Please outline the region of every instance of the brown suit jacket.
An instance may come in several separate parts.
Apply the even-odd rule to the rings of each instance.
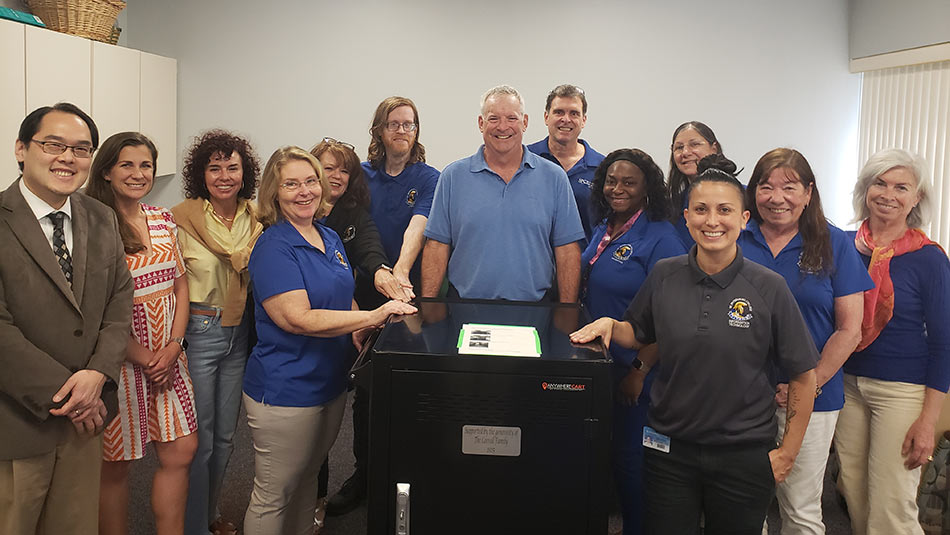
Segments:
[[[50,416],[49,410],[62,404],[53,404],[52,397],[72,374],[81,369],[95,369],[110,378],[103,390],[103,399],[110,410],[110,417],[115,414],[117,377],[130,336],[133,284],[127,265],[115,215],[109,207],[82,194],[71,194],[73,287],[69,285],[35,216],[20,193],[18,180],[0,195],[0,461],[29,457],[52,451],[67,435],[65,431],[72,425],[67,418]]]

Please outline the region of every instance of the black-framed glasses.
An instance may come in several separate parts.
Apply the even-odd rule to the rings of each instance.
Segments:
[[[322,141],[323,143],[339,145],[351,150],[355,151],[354,145],[344,142],[335,139],[331,137],[324,137]]]
[[[404,129],[408,133],[414,132],[418,126],[413,122],[407,122],[401,123],[397,121],[391,121],[384,124],[387,131],[395,133],[399,131],[400,127]]]
[[[72,150],[73,155],[77,158],[86,159],[91,157],[96,148],[89,146],[82,145],[76,146],[72,146],[54,141],[42,141],[34,139],[31,139],[32,142],[40,145],[43,151],[48,154],[55,155],[61,155],[68,149]]]

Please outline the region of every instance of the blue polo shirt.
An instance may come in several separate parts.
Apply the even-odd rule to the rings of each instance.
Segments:
[[[404,234],[412,217],[416,215],[429,216],[436,184],[439,177],[439,171],[423,162],[417,162],[409,165],[398,175],[394,177],[386,173],[385,168],[375,169],[367,162],[362,162],[362,168],[371,191],[371,214],[380,234],[382,244],[387,257],[394,263],[398,260],[402,245]],[[418,280],[421,254],[414,263],[410,276],[414,280]]]
[[[651,221],[644,212],[627,232],[613,240],[605,249],[593,266],[589,266],[590,259],[595,255],[598,244],[606,232],[606,221],[595,227],[590,243],[582,255],[582,270],[587,285],[582,289],[583,303],[587,308],[592,319],[607,317],[620,320],[656,262],[664,258],[682,255],[687,253],[671,224],[665,221]],[[615,361],[628,367],[638,352],[613,344],[610,351]]]
[[[306,290],[311,309],[351,310],[354,287],[354,279],[342,243],[336,233],[321,224],[315,224],[324,242],[325,253],[308,243],[290,223],[282,222],[268,228],[261,236],[254,247],[248,266],[253,292],[258,340],[248,360],[243,383],[243,391],[257,402],[276,406],[307,407],[321,405],[334,399],[344,392],[348,368],[347,349],[351,343],[348,335],[326,338],[299,335],[288,333],[275,324],[267,314],[261,303],[272,296],[300,289]]]
[[[777,256],[773,256],[757,222],[751,219],[746,228],[740,235],[738,242],[746,258],[766,267],[782,275],[794,296],[819,353],[835,330],[834,298],[862,292],[873,287],[873,283],[853,244],[845,232],[828,223],[832,248],[834,266],[830,276],[822,276],[812,273],[803,272],[798,266],[802,251],[802,238],[797,234]],[[843,384],[843,373],[840,369],[822,388],[822,394],[815,400],[814,411],[840,410],[844,405]],[[780,377],[780,381],[787,382],[787,377]]]
[[[585,239],[580,245],[583,250],[591,239],[594,222],[591,221],[590,206],[591,189],[596,169],[604,159],[604,155],[591,148],[585,140],[578,140],[585,148],[585,155],[575,163],[567,173],[578,209],[585,235]],[[528,150],[560,166],[560,164],[554,155],[550,153],[548,144],[549,136],[539,141],[527,146]]]
[[[508,184],[489,167],[483,158],[484,144],[474,155],[454,162],[445,168],[437,184],[432,208],[425,232],[426,237],[452,246],[448,267],[448,279],[463,298],[503,299],[526,301],[539,301],[553,284],[555,271],[554,248],[583,239],[584,233],[566,174],[560,167],[532,153],[523,147],[523,158],[519,169]]]

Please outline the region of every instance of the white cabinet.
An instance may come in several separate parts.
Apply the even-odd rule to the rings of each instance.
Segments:
[[[89,111],[99,129],[102,141],[114,133],[126,131],[137,131],[140,127],[140,64],[141,52],[99,42],[92,42],[92,105]]]
[[[20,124],[27,113],[37,108],[63,101],[71,102],[90,114],[96,122],[100,133],[100,143],[113,134],[123,131],[142,131],[155,142],[160,152],[157,175],[175,174],[177,167],[177,65],[176,60],[6,20],[0,19],[0,98],[0,190],[5,189],[17,178],[18,172],[13,147]]]
[[[0,19],[0,64],[4,73],[0,78],[0,149],[0,190],[4,189],[16,179],[19,173],[14,153],[14,145],[19,126],[26,114],[25,80],[24,25],[19,23]]]
[[[91,40],[32,26],[27,26],[25,39],[26,67],[26,108],[31,111],[39,107],[65,101],[73,103],[88,113],[91,105]]]
[[[159,153],[158,165],[156,171],[156,177],[176,173],[177,167],[177,60],[142,52],[141,56],[140,117],[140,131],[156,143]]]

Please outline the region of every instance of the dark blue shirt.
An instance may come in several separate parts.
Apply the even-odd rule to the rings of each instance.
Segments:
[[[592,267],[588,265],[607,229],[606,220],[594,228],[590,244],[582,255],[582,277],[586,282],[582,289],[583,303],[592,318],[609,317],[620,320],[648,274],[659,259],[686,254],[686,250],[680,242],[671,224],[665,221],[651,221],[646,214],[641,214],[633,226],[622,235],[612,240]],[[613,344],[610,351],[616,363],[628,366],[636,356],[636,351]]]
[[[782,275],[794,296],[819,354],[836,328],[834,305],[835,298],[862,292],[873,287],[873,283],[851,240],[843,231],[828,223],[833,257],[833,270],[827,275],[804,272],[800,269],[799,264],[803,249],[801,235],[796,235],[774,258],[757,222],[750,220],[745,231],[741,233],[738,242],[746,258],[764,266]],[[843,374],[841,369],[822,386],[822,394],[815,400],[814,411],[840,410],[844,405]],[[787,375],[779,378],[780,382],[788,382]]]
[[[845,373],[884,380],[919,384],[947,393],[950,381],[950,264],[946,254],[937,246],[925,246],[919,250],[894,257],[890,260],[890,274],[894,289],[894,304],[893,315],[880,334],[867,348],[852,355],[844,366]],[[866,266],[871,257],[860,255]],[[855,232],[846,233],[853,240]]]
[[[342,244],[336,233],[321,224],[315,224],[324,242],[325,253],[309,244],[289,222],[282,222],[268,228],[261,236],[254,247],[248,266],[253,292],[258,340],[249,358],[244,377],[244,392],[257,402],[275,406],[307,407],[321,405],[334,399],[344,392],[348,368],[347,349],[351,343],[348,335],[327,338],[290,334],[272,322],[261,303],[270,297],[295,290],[306,290],[311,309],[351,310],[354,287],[353,275]]]
[[[591,221],[590,206],[591,190],[595,172],[600,163],[604,160],[605,156],[591,148],[585,140],[578,140],[586,149],[583,157],[575,163],[567,173],[574,195],[586,239],[579,244],[583,250],[591,239],[593,222]],[[560,166],[559,162],[555,156],[551,154],[548,146],[549,136],[539,141],[527,146],[528,150]]]
[[[688,197],[684,191],[683,200],[683,204],[677,215],[676,221],[673,225],[677,234],[679,237],[685,248],[689,249],[696,243],[690,234],[685,221],[685,217],[682,215],[688,206]]]
[[[429,216],[439,171],[423,162],[417,162],[406,166],[400,174],[394,177],[387,174],[384,168],[375,169],[367,162],[362,162],[362,168],[371,191],[371,214],[378,229],[386,256],[394,263],[398,261],[405,232],[413,215]],[[418,280],[421,253],[416,259],[410,274],[411,280]]]

